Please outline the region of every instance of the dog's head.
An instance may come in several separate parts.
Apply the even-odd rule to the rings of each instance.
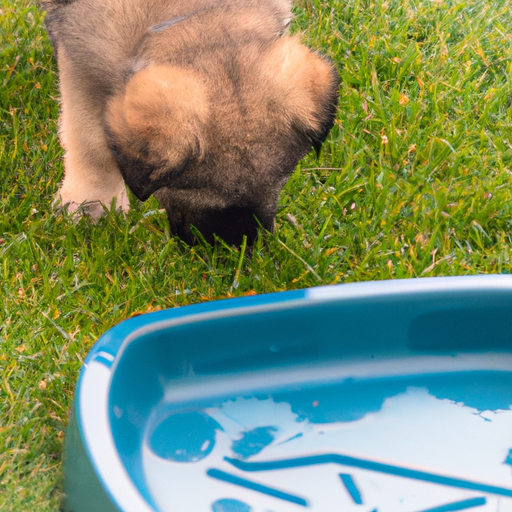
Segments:
[[[144,201],[153,193],[166,210],[173,232],[189,243],[194,242],[190,227],[194,225],[209,242],[215,234],[231,244],[240,244],[245,234],[250,244],[254,241],[259,224],[272,231],[280,191],[302,157],[313,148],[318,152],[334,122],[339,78],[331,62],[302,45],[296,37],[283,36],[265,45],[258,44],[248,45],[238,52],[216,52],[192,63],[187,62],[150,64],[133,74],[123,91],[112,98],[107,109],[106,128],[109,144],[127,184],[137,197]]]

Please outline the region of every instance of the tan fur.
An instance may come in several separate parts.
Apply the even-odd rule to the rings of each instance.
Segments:
[[[313,53],[301,44],[297,36],[288,38],[281,38],[261,62],[259,71],[263,77],[267,74],[269,82],[275,85],[277,95],[281,98],[283,116],[307,129],[318,130],[322,122],[321,114],[318,110],[318,106],[324,97],[328,96],[332,85],[332,69],[330,64]]]
[[[47,26],[55,48],[59,65],[61,97],[61,138],[65,151],[65,176],[56,201],[74,210],[84,203],[92,204],[87,213],[97,217],[116,198],[118,207],[126,211],[128,204],[124,183],[143,201],[153,192],[167,211],[173,231],[191,242],[190,224],[196,225],[209,241],[216,232],[232,243],[238,243],[245,234],[254,239],[258,219],[268,229],[272,228],[279,192],[299,160],[313,146],[318,150],[334,121],[338,78],[332,63],[303,46],[297,38],[285,34],[292,17],[288,0],[55,0],[47,2]]]
[[[128,211],[129,205],[123,179],[111,152],[106,143],[101,109],[85,95],[79,84],[74,83],[71,65],[62,49],[59,58],[61,101],[60,134],[65,153],[64,161],[66,173],[55,203],[69,206],[70,211],[75,211],[84,205],[91,216],[98,217],[103,213],[103,205],[109,206],[115,197],[118,205],[123,211]]]
[[[193,153],[198,156],[206,152],[205,141],[202,135],[208,114],[208,105],[205,88],[200,78],[192,71],[161,65],[156,65],[145,69],[134,75],[127,85],[124,94],[115,96],[106,107],[106,122],[112,132],[116,133],[122,145],[127,148],[126,153],[134,158],[140,158],[141,146],[147,147],[149,158],[158,155],[159,160],[165,160],[169,167],[178,167]]]

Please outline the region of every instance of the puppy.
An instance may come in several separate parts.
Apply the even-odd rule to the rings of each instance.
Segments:
[[[64,152],[65,175],[56,202],[72,211],[85,206],[91,216],[99,216],[115,199],[117,207],[127,212],[129,206],[125,183],[142,202],[154,194],[167,213],[172,232],[191,244],[194,240],[192,225],[211,243],[216,235],[233,245],[241,244],[244,234],[251,245],[257,235],[258,225],[272,231],[280,192],[299,161],[313,147],[318,153],[335,119],[339,77],[332,62],[303,46],[297,37],[286,34],[292,17],[289,0],[50,0],[44,3],[47,11],[46,24],[57,57],[61,98],[60,136]]]

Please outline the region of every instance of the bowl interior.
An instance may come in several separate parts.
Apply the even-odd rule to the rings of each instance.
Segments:
[[[139,333],[125,344],[112,372],[108,404],[110,423],[115,444],[128,473],[146,499],[161,511],[284,512],[307,508],[326,512],[336,503],[342,510],[360,510],[361,505],[381,511],[462,510],[479,506],[484,510],[512,510],[512,493],[512,294],[508,292],[452,291],[443,293],[399,294],[286,302],[223,310],[158,324]]]

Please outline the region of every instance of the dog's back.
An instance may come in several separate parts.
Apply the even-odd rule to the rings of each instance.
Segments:
[[[53,0],[45,4],[48,10],[46,25],[57,52],[65,51],[77,67],[83,70],[80,77],[102,87],[105,93],[111,93],[126,81],[126,74],[132,71],[126,67],[137,66],[136,55],[149,51],[145,59],[152,58],[156,61],[169,57],[179,60],[194,59],[197,63],[202,61],[199,51],[220,55],[228,45],[242,52],[244,43],[249,41],[264,43],[277,37],[284,30],[291,20],[290,4],[285,0],[224,0],[218,1],[196,0]],[[179,24],[186,19],[187,24]]]

